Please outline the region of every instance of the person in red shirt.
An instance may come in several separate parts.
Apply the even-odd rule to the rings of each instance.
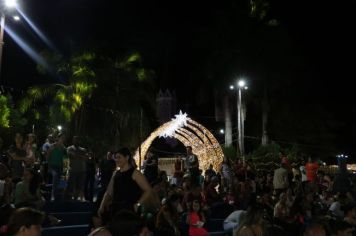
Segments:
[[[307,181],[311,182],[315,182],[317,177],[317,172],[319,168],[319,166],[317,162],[312,162],[312,160],[309,156],[308,161],[305,166],[306,171]]]

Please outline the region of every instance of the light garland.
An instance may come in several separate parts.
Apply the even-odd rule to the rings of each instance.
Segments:
[[[224,155],[220,145],[216,139],[211,132],[199,123],[189,118],[187,114],[180,111],[179,114],[175,115],[175,118],[168,122],[162,125],[152,132],[149,136],[141,145],[141,164],[140,161],[140,157],[139,148],[135,151],[134,159],[139,166],[140,166],[145,157],[148,150],[154,140],[158,137],[171,137],[175,138],[179,141],[185,146],[191,146],[194,154],[198,156],[200,167],[204,172],[212,163],[214,169],[217,171],[223,159]]]

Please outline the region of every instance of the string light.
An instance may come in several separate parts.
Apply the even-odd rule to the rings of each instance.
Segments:
[[[148,150],[154,140],[158,137],[174,137],[179,141],[185,146],[191,146],[194,154],[198,156],[200,168],[204,170],[208,169],[208,168],[211,163],[216,171],[223,159],[224,155],[220,145],[217,140],[209,130],[199,123],[189,118],[187,114],[180,111],[179,114],[175,115],[175,118],[168,122],[162,125],[152,132],[149,136],[141,145],[141,158],[145,157]],[[134,158],[137,163],[139,162],[140,153],[138,148],[135,153]]]

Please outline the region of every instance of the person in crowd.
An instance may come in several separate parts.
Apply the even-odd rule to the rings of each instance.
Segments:
[[[49,134],[45,142],[42,146],[41,151],[41,173],[44,179],[45,183],[47,183],[49,182],[48,169],[48,163],[47,158],[49,150],[51,146],[54,142],[54,139],[52,134]]]
[[[172,235],[173,236],[179,236],[180,234],[178,223],[178,210],[180,203],[180,199],[179,195],[175,194],[173,194],[167,199],[160,209],[157,215],[155,224],[156,228],[156,230],[155,235],[160,236]]]
[[[180,187],[182,184],[184,172],[184,164],[182,158],[183,157],[179,155],[176,159],[174,165],[174,172],[172,180],[172,184],[176,184],[175,185]]]
[[[347,222],[340,220],[331,220],[329,223],[329,224],[331,231],[331,236],[351,236],[353,235],[354,227],[350,224]]]
[[[90,236],[145,236],[150,236],[149,232],[142,221],[137,214],[127,210],[122,210],[118,212],[108,224],[107,226],[97,228],[88,235]]]
[[[8,204],[11,202],[12,188],[13,185],[12,184],[10,172],[8,168],[5,164],[1,163],[0,164],[0,206],[4,204]]]
[[[199,162],[198,158],[192,151],[192,147],[189,146],[185,149],[187,150],[186,163],[187,169],[189,172],[191,180],[193,185],[199,185],[199,178],[198,180],[199,172]]]
[[[280,168],[276,169],[274,172],[273,182],[273,186],[277,196],[281,195],[279,194],[286,191],[289,185],[288,175],[288,171],[284,163],[281,163]]]
[[[319,167],[318,163],[314,161],[313,162],[311,156],[310,158],[309,156],[308,161],[305,166],[306,172],[307,181],[311,183],[314,183],[316,181],[317,177],[317,175]]]
[[[17,183],[15,191],[15,205],[18,207],[30,207],[34,208],[39,209],[43,206],[45,201],[41,193],[40,185],[41,183],[41,178],[40,176],[35,169],[31,168],[33,169],[25,169],[24,172],[23,176],[23,180]]]
[[[96,161],[94,153],[90,152],[88,153],[88,157],[86,160],[86,174],[84,188],[85,199],[88,201],[92,202],[93,201],[94,191],[94,187],[96,171]]]
[[[119,169],[114,172],[102,201],[97,215],[101,216],[105,211],[111,210],[111,215],[114,215],[121,210],[125,209],[127,210],[136,211],[138,207],[144,204],[150,197],[152,190],[150,185],[142,173],[132,166],[133,157],[130,152],[127,148],[120,148],[115,154],[115,161]]]
[[[287,194],[283,192],[282,192],[279,197],[279,201],[277,203],[274,208],[274,218],[281,222],[285,222],[288,220],[289,220],[290,213],[290,209],[287,204]]]
[[[52,176],[52,194],[51,199],[54,200],[58,200],[59,198],[59,185],[61,177],[63,173],[64,159],[67,158],[67,150],[64,145],[65,139],[65,138],[64,134],[60,133],[57,138],[59,139],[50,147],[50,148],[47,155],[49,170]]]
[[[69,194],[69,197],[73,197],[75,201],[79,196],[79,200],[84,201],[84,189],[86,174],[86,164],[88,157],[87,150],[80,146],[80,140],[78,136],[73,136],[73,145],[67,148],[67,154],[69,158],[69,176],[67,190],[67,194]]]
[[[195,200],[192,202],[192,206],[190,211],[187,217],[187,223],[189,226],[189,236],[205,236],[209,235],[207,230],[203,227],[205,223],[205,217],[202,211],[201,206],[199,201]]]
[[[345,215],[344,220],[345,221],[355,227],[356,225],[356,205],[349,205],[345,207],[345,212],[344,210]]]
[[[262,208],[258,205],[251,205],[248,209],[246,213],[244,218],[239,227],[234,234],[234,236],[260,236],[264,235],[265,230],[264,227],[264,221],[263,217],[264,213]]]
[[[9,157],[12,180],[15,184],[20,181],[23,175],[24,168],[23,166],[23,162],[29,161],[26,155],[26,151],[24,147],[23,138],[22,134],[20,133],[16,133],[15,136],[15,144],[11,146],[10,147],[8,151]]]
[[[25,166],[28,168],[35,167],[35,165],[38,170],[39,168],[38,164],[39,158],[39,156],[37,150],[36,135],[32,133],[29,133],[27,136],[27,140],[24,146],[24,147],[26,151],[27,161],[25,162],[26,164]]]
[[[213,177],[211,180],[210,184],[209,184],[204,193],[205,197],[205,200],[209,206],[210,206],[214,204],[222,201],[222,200],[219,194],[216,189],[219,183],[219,181],[217,177]]]
[[[143,165],[144,167],[144,175],[149,183],[151,184],[157,179],[158,175],[158,160],[156,156],[149,150],[147,153],[146,158]]]
[[[225,219],[223,225],[223,229],[228,232],[234,232],[234,230],[238,229],[240,224],[241,224],[243,218],[245,217],[246,211],[242,210],[235,210]]]
[[[217,175],[217,174],[213,168],[213,165],[211,164],[210,163],[209,167],[205,172],[205,176],[208,176],[209,178],[210,179],[215,176]]]
[[[41,236],[41,226],[44,220],[44,213],[40,212],[40,211],[30,208],[19,208],[13,212],[9,220],[8,225],[7,233],[8,235],[19,236]]]
[[[322,223],[318,222],[311,222],[311,223],[307,225],[304,231],[303,236],[327,236],[327,231],[325,227]]]
[[[222,185],[224,192],[227,192],[230,187],[231,187],[232,181],[232,172],[230,159],[225,156],[224,157],[219,169],[219,172],[222,178],[221,179]]]

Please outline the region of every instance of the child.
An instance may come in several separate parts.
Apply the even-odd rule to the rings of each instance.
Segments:
[[[207,230],[204,228],[203,227],[205,220],[205,218],[202,212],[201,211],[200,202],[196,200],[192,202],[192,205],[191,210],[187,218],[187,223],[189,226],[189,236],[207,236],[208,234]]]

